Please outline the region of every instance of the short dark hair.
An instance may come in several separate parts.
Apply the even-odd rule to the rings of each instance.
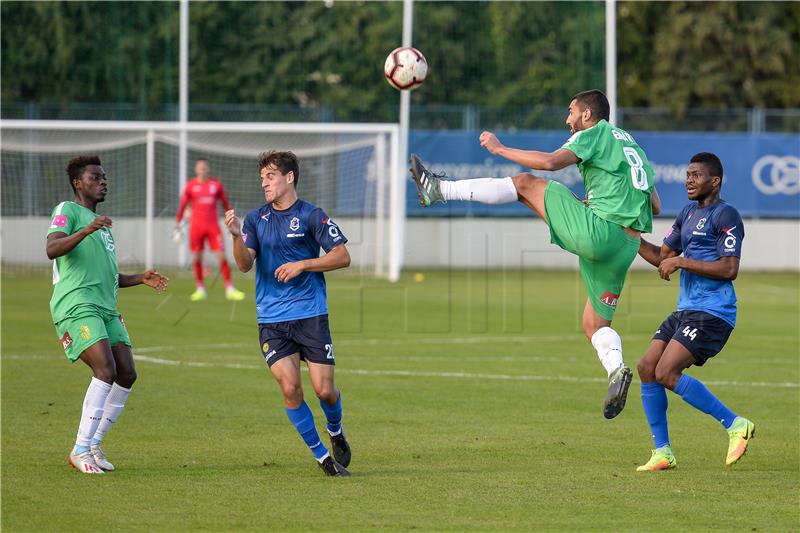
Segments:
[[[718,156],[713,153],[707,152],[696,153],[691,159],[689,163],[701,163],[705,165],[707,170],[712,177],[717,176],[721,179],[723,178],[723,166]]]
[[[195,160],[195,164],[201,161],[203,161],[207,163],[209,163],[209,160],[205,157],[200,157]]]
[[[259,153],[258,163],[259,167],[259,172],[264,168],[270,166],[274,166],[284,175],[291,171],[294,173],[294,185],[297,186],[299,179],[299,162],[297,157],[292,151],[273,151]]]
[[[598,90],[588,90],[577,93],[573,98],[575,100],[582,106],[591,110],[593,116],[597,118],[598,121],[602,119],[609,120],[610,116],[610,105],[606,96],[604,93]]]
[[[96,155],[85,155],[72,158],[67,165],[66,170],[73,192],[75,192],[74,180],[80,179],[85,167],[92,165],[102,165],[100,158]]]

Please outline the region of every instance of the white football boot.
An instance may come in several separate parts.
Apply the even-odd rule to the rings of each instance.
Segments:
[[[108,461],[103,451],[98,444],[90,446],[90,451],[96,463],[102,470],[107,471],[114,471],[115,469],[114,465]]]
[[[76,454],[76,449],[73,448],[68,458],[68,462],[72,467],[85,474],[104,474],[104,471],[97,465],[90,449],[80,454]]]

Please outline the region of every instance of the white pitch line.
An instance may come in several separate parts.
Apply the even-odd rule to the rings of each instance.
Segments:
[[[351,369],[338,367],[335,372],[342,374],[392,376],[403,377],[422,377],[516,381],[570,382],[587,383],[606,383],[608,379],[600,377],[583,377],[552,375],[517,375],[459,372],[434,372],[420,371]],[[233,363],[217,363],[197,361],[185,361],[135,354],[134,358],[138,361],[169,366],[185,366],[199,368],[221,368],[255,370],[264,368],[264,365],[257,365]],[[706,385],[721,386],[767,388],[788,388],[793,389],[800,388],[800,382],[744,382],[725,380],[702,380]],[[37,355],[3,354],[1,359],[18,360],[55,360],[60,358],[54,355]]]
[[[336,372],[343,374],[392,376],[403,377],[423,377],[496,380],[511,381],[539,381],[593,383],[607,383],[607,378],[597,377],[582,377],[554,375],[520,375],[456,372],[439,372],[396,370],[377,370],[337,368]],[[212,368],[259,369],[264,366],[240,364],[232,364],[189,361],[179,361],[148,356],[136,355],[136,360],[158,364],[173,366],[186,366]],[[800,383],[794,382],[744,382],[721,380],[707,380],[705,384],[715,386],[735,386],[769,388],[800,388]]]

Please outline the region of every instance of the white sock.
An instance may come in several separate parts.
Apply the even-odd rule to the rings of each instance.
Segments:
[[[468,179],[456,181],[440,180],[440,190],[445,200],[456,200],[473,201],[490,204],[502,204],[515,202],[519,199],[515,186],[511,177],[503,178],[486,178]]]
[[[91,441],[91,445],[99,445],[107,432],[116,421],[123,409],[131,389],[122,387],[115,382],[111,388],[105,401],[101,421],[98,425]]]
[[[624,365],[622,352],[621,339],[615,330],[609,327],[602,327],[595,332],[591,338],[591,342],[597,352],[599,358],[609,376],[620,367]]]
[[[106,399],[112,389],[111,385],[93,377],[88,387],[84,400],[82,414],[76,439],[76,445],[81,446],[89,446],[92,438],[102,418]]]

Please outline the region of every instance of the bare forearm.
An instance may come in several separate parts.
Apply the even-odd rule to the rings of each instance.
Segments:
[[[653,266],[658,267],[661,261],[661,252],[660,248],[644,239],[640,239],[639,255]]]
[[[143,274],[135,274],[131,275],[120,273],[118,275],[118,284],[120,288],[130,287],[142,284],[143,282]]]
[[[52,237],[47,239],[46,248],[46,252],[49,259],[53,259],[65,255],[74,249],[88,234],[83,229],[71,235],[60,237]]]
[[[233,253],[237,266],[241,272],[245,273],[250,271],[254,263],[254,259],[248,247],[244,244],[241,235],[232,235],[233,247]]]
[[[524,150],[502,146],[495,154],[528,168],[540,170],[558,170],[553,165],[551,161],[550,153],[532,150]]]
[[[303,261],[303,270],[309,272],[325,272],[348,267],[351,261],[349,254],[346,249],[338,247],[332,250],[328,253],[321,257],[313,259],[308,259]]]
[[[701,261],[681,257],[678,263],[679,268],[711,279],[728,280],[732,280],[736,278],[738,274],[738,261],[734,261],[729,257],[723,258],[717,261]]]
[[[656,188],[654,186],[651,197],[652,213],[655,216],[659,215],[661,211],[661,200]]]

